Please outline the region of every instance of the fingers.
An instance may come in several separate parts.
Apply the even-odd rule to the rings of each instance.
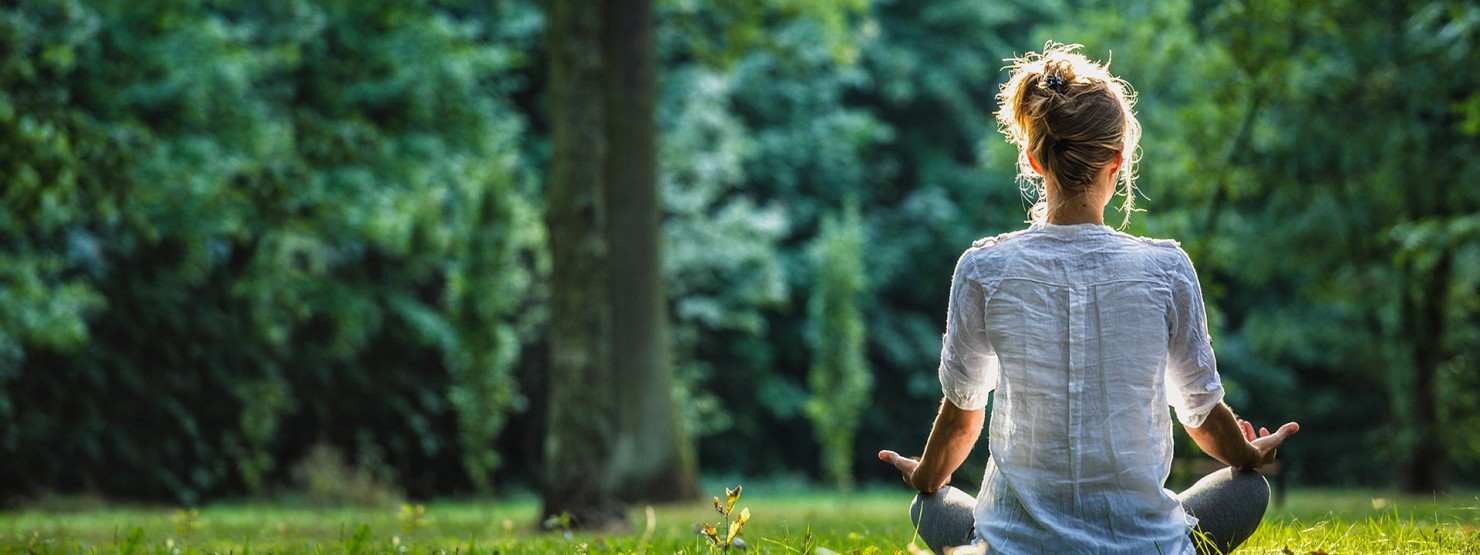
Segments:
[[[897,467],[899,466],[898,460],[906,458],[891,450],[880,450],[877,457],[882,461]]]
[[[1249,442],[1262,454],[1261,460],[1255,468],[1274,462],[1277,450],[1289,436],[1299,431],[1299,424],[1291,421],[1282,426],[1274,432],[1270,432],[1267,428],[1261,427],[1256,435],[1251,424],[1240,419],[1239,424]]]
[[[1260,437],[1280,436],[1281,441],[1285,438],[1298,432],[1299,430],[1299,424],[1294,422],[1290,422],[1283,425],[1276,431],[1272,433],[1265,428],[1260,428]]]
[[[878,454],[879,460],[894,467],[898,468],[896,461],[901,456],[897,453],[890,450],[881,450]]]
[[[901,473],[902,477],[906,483],[918,490],[923,491],[915,482],[915,472],[919,465],[918,461],[900,455],[896,452],[889,450],[880,450],[877,455],[880,460],[893,466]]]
[[[1240,419],[1238,423],[1247,440],[1252,442],[1256,439],[1277,435],[1283,437],[1291,435],[1298,432],[1300,428],[1299,424],[1295,422],[1289,422],[1283,425],[1274,432],[1270,432],[1266,427],[1260,427],[1256,435],[1252,424],[1247,421]]]
[[[899,455],[898,453],[890,450],[881,450],[878,454],[878,458],[882,461],[891,465],[907,475],[913,472],[918,465],[918,461]]]
[[[1257,447],[1268,452],[1271,452],[1280,446],[1285,439],[1299,431],[1299,427],[1298,423],[1291,422],[1281,426],[1275,433],[1270,433],[1265,429],[1261,429],[1262,435],[1256,440],[1252,441]]]

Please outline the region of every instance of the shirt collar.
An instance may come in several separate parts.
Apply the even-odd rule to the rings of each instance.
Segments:
[[[1103,224],[1087,223],[1064,225],[1054,224],[1042,222],[1032,224],[1030,229],[1056,235],[1080,235],[1109,233],[1114,230]]]

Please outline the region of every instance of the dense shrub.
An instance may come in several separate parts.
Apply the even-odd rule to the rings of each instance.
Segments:
[[[862,260],[866,234],[855,203],[850,201],[840,216],[824,216],[819,235],[811,246],[813,262],[813,288],[808,311],[810,328],[808,336],[813,359],[808,378],[810,394],[805,408],[821,448],[822,471],[827,481],[839,490],[850,491],[854,483],[853,461],[854,443],[863,412],[868,407],[873,381],[866,358],[866,328],[861,307],[869,288]]]
[[[203,495],[262,488],[317,441],[349,450],[384,449],[385,466],[412,492],[463,484],[485,485],[500,461],[492,449],[505,414],[521,405],[510,374],[520,341],[514,313],[528,294],[530,250],[538,237],[536,216],[523,199],[517,145],[524,132],[519,116],[506,105],[516,53],[491,41],[475,13],[463,17],[427,4],[294,2],[236,7],[169,2],[133,3],[41,2],[0,11],[5,38],[0,133],[4,133],[5,203],[0,215],[0,241],[8,255],[0,265],[0,311],[11,314],[0,329],[1,474],[8,492],[84,489],[192,502]]]

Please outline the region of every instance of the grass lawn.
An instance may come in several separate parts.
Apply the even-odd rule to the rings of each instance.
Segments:
[[[114,508],[67,511],[30,510],[0,514],[0,553],[112,553],[161,555],[279,553],[328,553],[350,555],[377,553],[521,554],[526,553],[709,553],[693,525],[719,517],[708,504],[635,508],[629,513],[630,531],[606,535],[547,533],[536,530],[537,499],[521,498],[493,502],[449,501],[428,503],[420,516],[400,509],[323,509],[247,504],[211,505],[193,514],[173,508]],[[1304,490],[1292,492],[1283,506],[1271,508],[1264,526],[1238,554],[1480,553],[1480,493],[1415,498],[1368,491]],[[743,531],[751,553],[827,553],[818,547],[841,553],[912,553],[912,531],[904,512],[910,496],[903,488],[871,490],[843,498],[786,487],[770,491],[760,484],[746,489],[735,510],[748,506],[752,518]]]

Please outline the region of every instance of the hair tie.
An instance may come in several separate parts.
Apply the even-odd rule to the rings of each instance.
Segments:
[[[1061,94],[1066,94],[1066,81],[1056,72],[1047,76],[1045,82],[1046,87]]]

